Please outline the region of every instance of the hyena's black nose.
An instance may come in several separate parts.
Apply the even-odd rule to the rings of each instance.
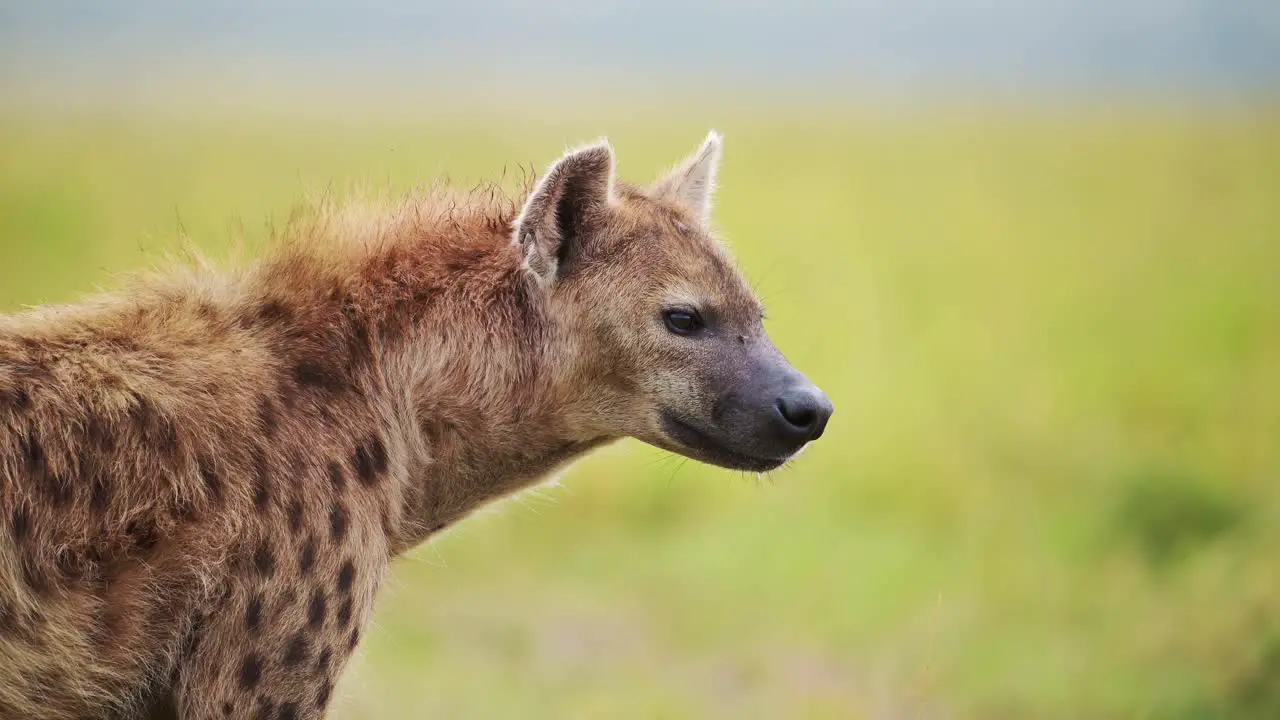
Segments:
[[[822,391],[811,385],[805,385],[784,391],[775,401],[775,426],[778,432],[784,439],[798,444],[818,439],[822,435],[828,420],[833,411],[833,404]]]

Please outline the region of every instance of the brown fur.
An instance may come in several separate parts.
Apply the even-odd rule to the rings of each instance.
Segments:
[[[665,444],[652,413],[654,393],[680,390],[669,353],[643,337],[610,338],[658,288],[704,293],[753,322],[759,309],[721,248],[702,230],[700,210],[618,182],[587,246],[566,257],[580,266],[549,293],[530,268],[528,248],[511,241],[519,206],[492,190],[462,198],[434,191],[387,206],[331,209],[292,224],[270,256],[239,271],[187,270],[140,279],[125,293],[0,317],[0,717],[52,718],[137,714],[157,707],[187,717],[322,717],[340,670],[357,644],[389,561],[487,502],[520,489],[590,449],[626,435]]]

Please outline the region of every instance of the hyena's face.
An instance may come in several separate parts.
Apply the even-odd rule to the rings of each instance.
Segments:
[[[568,154],[547,173],[527,202],[515,230],[530,270],[541,280],[555,311],[567,324],[582,356],[591,359],[582,370],[583,381],[599,391],[602,406],[593,409],[593,419],[605,433],[631,436],[682,455],[727,468],[760,471],[776,468],[822,434],[833,407],[825,395],[785,360],[764,331],[759,302],[708,227],[710,197],[720,153],[720,138],[713,133],[698,151],[652,187],[644,190],[613,182],[613,152],[604,143]]]

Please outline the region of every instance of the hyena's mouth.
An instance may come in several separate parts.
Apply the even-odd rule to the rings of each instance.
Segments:
[[[665,409],[661,414],[661,430],[673,443],[667,449],[690,458],[728,469],[761,472],[771,471],[785,464],[794,455],[775,456],[751,453],[738,449],[685,421]]]

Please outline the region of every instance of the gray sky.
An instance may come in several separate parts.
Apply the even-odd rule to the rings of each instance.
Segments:
[[[1079,0],[1075,1],[887,0],[841,4],[799,0],[771,3],[649,0],[645,2],[411,2],[407,0],[276,2],[100,2],[44,0],[0,3],[0,82],[54,90],[61,84],[126,85],[152,73],[256,74],[266,82],[339,74],[356,83],[477,74],[533,81],[554,74],[611,72],[652,81],[693,84],[712,77],[739,87],[868,87],[905,95],[969,89],[1049,97],[1127,93],[1180,97],[1274,95],[1280,88],[1280,0]]]

